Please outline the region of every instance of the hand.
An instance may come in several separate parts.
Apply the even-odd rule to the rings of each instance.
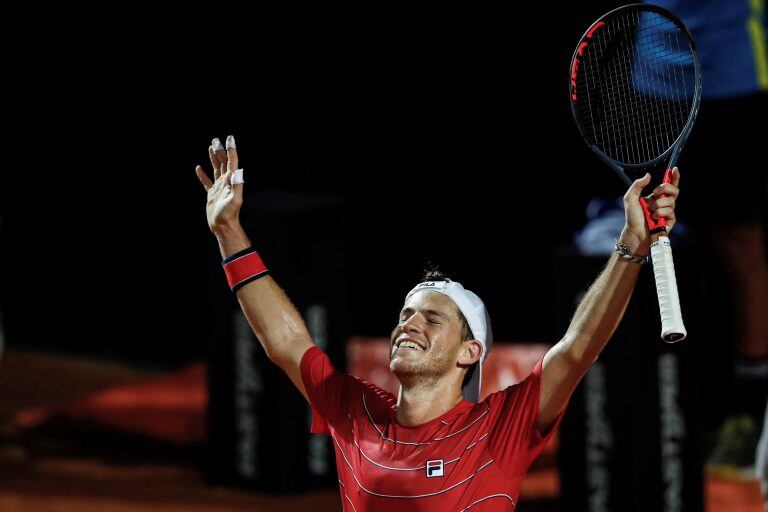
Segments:
[[[227,146],[226,151],[218,139],[213,139],[213,145],[209,147],[208,151],[213,170],[214,181],[212,182],[206,174],[202,167],[198,165],[195,169],[197,176],[207,192],[206,214],[209,227],[214,234],[222,228],[239,224],[239,213],[243,200],[243,184],[232,185],[232,174],[238,167],[238,160],[234,138],[231,134],[227,139]]]
[[[640,201],[640,196],[644,187],[650,182],[650,175],[646,174],[643,178],[636,180],[630,187],[624,197],[625,216],[626,222],[619,241],[629,246],[631,251],[636,254],[645,255],[650,250],[651,238],[650,231]],[[680,174],[676,166],[672,172],[672,183],[662,184],[655,188],[652,194],[645,197],[653,219],[657,220],[662,217],[667,218],[667,232],[671,231],[676,222],[675,209],[676,200],[679,194],[679,186]]]

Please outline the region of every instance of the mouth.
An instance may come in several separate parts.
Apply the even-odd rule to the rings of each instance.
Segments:
[[[424,351],[425,349],[422,344],[411,338],[407,337],[401,337],[395,341],[393,351],[398,349],[420,351]]]

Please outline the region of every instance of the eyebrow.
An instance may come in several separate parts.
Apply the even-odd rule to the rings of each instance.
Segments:
[[[439,311],[430,309],[428,309],[424,310],[424,312],[429,315],[433,315],[442,317],[443,318],[447,318],[449,317],[445,314]],[[413,308],[403,308],[400,313],[401,315],[408,312],[414,312]]]

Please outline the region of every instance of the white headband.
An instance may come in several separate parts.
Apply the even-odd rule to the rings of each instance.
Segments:
[[[476,294],[464,288],[460,283],[449,280],[420,283],[407,294],[406,300],[416,293],[423,291],[432,291],[448,296],[456,305],[466,319],[472,333],[473,338],[481,342],[483,346],[483,352],[472,377],[464,388],[462,392],[465,399],[472,402],[479,402],[482,379],[482,364],[491,348],[493,340],[490,318],[483,302]]]

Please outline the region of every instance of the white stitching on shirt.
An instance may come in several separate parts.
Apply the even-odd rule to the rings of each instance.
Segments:
[[[387,498],[413,499],[433,496],[447,492],[467,482],[492,463],[494,459],[491,459],[482,465],[472,474],[463,480],[451,486],[436,492],[420,495],[401,495],[389,495],[372,492],[364,487],[360,482],[354,472],[353,468],[336,437],[332,432],[331,435],[341,454],[346,464],[350,468],[350,473],[360,489],[365,492],[374,496]]]
[[[357,512],[355,507],[352,501],[351,500],[343,490],[342,491],[342,492],[344,496],[350,504],[355,512]],[[342,488],[345,487],[342,481],[339,479],[338,481]]]
[[[512,499],[509,495],[505,494],[493,494],[495,495],[490,495],[480,499],[474,502],[460,511],[460,512],[464,512],[475,505],[481,502],[491,498],[498,497],[505,497],[511,501],[512,503],[513,508],[516,507],[516,503],[514,499]]]
[[[424,445],[428,445],[435,441],[440,441],[456,435],[466,430],[486,415],[490,410],[490,406],[477,418],[463,428],[451,434],[441,437],[433,438],[432,441],[419,443],[398,441],[385,436],[383,432],[379,429],[368,410],[364,392],[361,393],[363,406],[364,406],[366,413],[371,423],[383,439],[398,444],[421,446]]]
[[[433,439],[433,441],[437,441],[446,439],[456,435],[462,432],[470,427],[475,423],[485,416],[489,412],[490,406],[477,418],[463,428],[457,431],[442,437],[438,437]]]
[[[473,447],[482,440],[490,434],[487,433],[482,436],[474,443],[468,446],[465,450],[465,451]]]
[[[367,415],[371,423],[378,432],[382,438],[397,444],[413,445],[418,446],[431,444],[429,442],[419,443],[397,441],[384,436],[383,432],[380,430],[372,418],[366,404],[364,391],[363,393],[361,393],[363,405],[365,409]]]
[[[354,430],[352,430],[353,438],[353,442],[362,456],[367,460],[373,464],[384,469],[399,471],[413,471],[425,469],[426,465],[413,468],[399,468],[386,466],[375,461],[366,454],[354,438]],[[465,448],[464,452],[474,447],[481,440],[488,436],[487,432],[475,442]],[[463,452],[462,455],[454,459],[445,462],[444,464],[446,465],[457,462],[463,456]]]

